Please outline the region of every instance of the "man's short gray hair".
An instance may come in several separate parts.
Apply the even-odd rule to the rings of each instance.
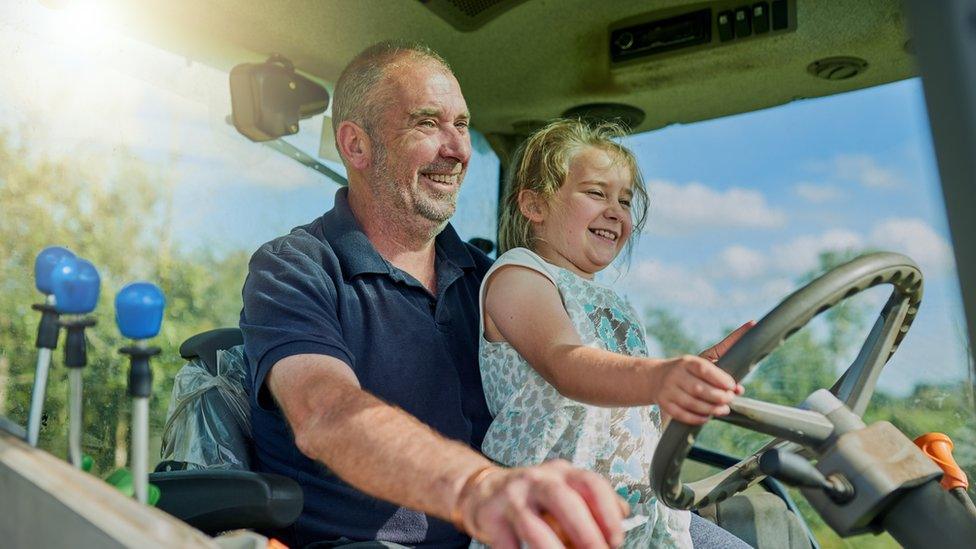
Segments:
[[[401,66],[403,62],[427,62],[439,65],[448,73],[454,75],[446,60],[426,45],[417,42],[399,41],[386,41],[371,46],[359,54],[348,64],[339,77],[333,93],[332,120],[334,134],[343,121],[351,121],[360,126],[372,137],[381,112],[387,101],[376,89],[386,75],[387,69]]]

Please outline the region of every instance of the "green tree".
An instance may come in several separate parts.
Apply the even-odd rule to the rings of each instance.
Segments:
[[[36,358],[34,342],[39,315],[30,309],[30,304],[44,299],[34,288],[33,263],[36,254],[46,246],[62,244],[98,267],[102,281],[100,300],[94,314],[99,324],[88,331],[89,364],[85,371],[85,410],[83,450],[93,456],[98,471],[126,464],[130,407],[126,393],[128,362],[116,349],[125,344],[114,323],[114,296],[123,285],[134,280],[148,280],[160,285],[168,300],[160,335],[151,342],[163,349],[154,363],[154,393],[151,403],[151,430],[157,435],[164,422],[172,377],[182,363],[176,348],[188,336],[215,327],[236,324],[240,306],[240,289],[246,269],[247,253],[243,250],[218,256],[208,251],[185,252],[173,246],[170,238],[172,202],[168,190],[174,184],[169,174],[124,151],[101,152],[80,150],[58,157],[35,153],[36,148],[17,140],[12,130],[0,132],[0,242],[0,336],[0,412],[22,424],[26,422]],[[66,374],[60,349],[55,355],[49,380],[40,445],[56,455],[66,455]]]

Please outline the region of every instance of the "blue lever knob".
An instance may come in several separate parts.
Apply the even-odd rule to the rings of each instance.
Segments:
[[[56,299],[56,308],[59,313],[74,314],[86,314],[94,310],[98,300],[100,288],[100,277],[95,267],[89,261],[73,256],[62,258],[55,267],[51,275],[53,292]]]
[[[146,339],[156,336],[160,330],[165,302],[164,294],[158,286],[148,282],[133,282],[122,288],[115,297],[116,321],[121,333],[126,337],[132,339]]]
[[[45,295],[49,295],[54,292],[51,277],[53,271],[58,262],[65,257],[75,257],[71,251],[65,248],[57,246],[52,246],[44,249],[36,257],[34,266],[35,282],[36,288]]]

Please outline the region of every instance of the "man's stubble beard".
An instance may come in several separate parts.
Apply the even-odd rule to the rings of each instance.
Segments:
[[[436,232],[439,233],[455,213],[460,184],[454,192],[446,193],[424,193],[418,180],[407,180],[398,182],[390,165],[388,152],[382,145],[374,147],[374,152],[376,167],[373,171],[372,178],[374,184],[380,186],[383,192],[392,202],[393,209],[388,214],[407,219],[400,219],[411,223],[410,214],[416,214],[427,220],[438,224]],[[403,194],[403,189],[407,189],[412,199],[412,204]]]

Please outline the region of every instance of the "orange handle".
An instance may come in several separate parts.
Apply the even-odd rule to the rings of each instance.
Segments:
[[[562,544],[568,549],[572,549],[573,546],[565,532],[554,515],[547,512],[542,512],[541,517],[557,536]]]
[[[966,474],[958,465],[952,455],[953,444],[950,438],[942,433],[935,432],[925,434],[915,439],[914,443],[934,462],[945,472],[940,485],[947,491],[957,487],[968,488],[969,483]]]

